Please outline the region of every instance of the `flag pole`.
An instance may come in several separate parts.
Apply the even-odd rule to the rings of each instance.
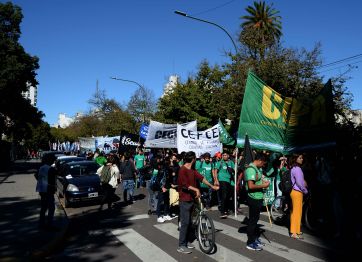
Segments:
[[[237,166],[238,154],[238,148],[236,147],[235,159],[234,172],[234,215],[236,219],[237,215],[237,191],[236,193],[237,184],[236,186],[237,180],[237,170],[238,164]]]

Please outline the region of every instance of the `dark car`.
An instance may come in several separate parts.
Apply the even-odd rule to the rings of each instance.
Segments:
[[[64,197],[65,206],[68,207],[77,202],[90,201],[99,201],[103,197],[103,193],[101,189],[100,178],[96,172],[99,167],[97,163],[93,161],[79,161],[75,162],[71,162],[64,164],[61,171],[58,176],[57,183],[58,193],[60,197]]]
[[[64,152],[62,151],[43,151],[41,154],[41,159],[43,160],[46,155],[50,156],[48,155],[50,155],[54,157],[55,160],[58,156],[64,155]]]
[[[58,157],[56,161],[55,162],[55,167],[60,174],[63,165],[70,162],[85,161],[86,159],[85,157],[71,156],[61,156],[63,157]]]

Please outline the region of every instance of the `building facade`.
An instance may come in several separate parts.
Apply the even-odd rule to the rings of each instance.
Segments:
[[[36,107],[37,105],[37,97],[38,91],[36,85],[35,87],[29,84],[28,85],[28,89],[27,91],[22,93],[22,94],[24,98],[29,100],[32,106]]]

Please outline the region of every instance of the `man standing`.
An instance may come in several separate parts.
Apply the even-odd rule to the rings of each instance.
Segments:
[[[206,179],[195,170],[192,169],[192,165],[193,165],[196,159],[195,152],[190,151],[185,154],[184,161],[184,165],[180,168],[178,178],[179,201],[180,209],[180,220],[181,226],[179,236],[179,246],[177,251],[181,253],[187,254],[191,253],[194,246],[188,244],[189,235],[191,231],[191,214],[193,207],[195,198],[200,198],[200,191],[197,187],[197,180],[216,190],[220,187],[211,185]]]
[[[37,182],[36,188],[36,192],[39,192],[41,199],[41,208],[40,213],[39,228],[42,229],[46,228],[51,229],[55,229],[53,225],[53,221],[55,209],[55,202],[54,195],[56,191],[56,170],[50,166],[54,163],[55,157],[51,154],[45,154],[42,160],[43,164],[40,168],[36,176]],[[45,215],[48,210],[47,223],[46,225],[45,219]]]
[[[222,160],[216,163],[214,168],[216,171],[218,181],[220,185],[220,195],[221,199],[220,204],[220,218],[227,218],[228,214],[228,205],[230,201],[232,187],[231,182],[233,181],[234,177],[234,166],[235,168],[234,162],[229,159],[229,154],[225,152],[222,155]]]
[[[247,234],[248,238],[247,243],[247,249],[258,251],[262,251],[262,244],[259,238],[257,224],[260,216],[260,212],[263,204],[263,189],[269,187],[269,180],[262,181],[262,172],[261,168],[265,165],[266,161],[266,155],[262,153],[257,153],[254,161],[245,169],[245,175],[247,194],[247,200],[249,208],[249,219],[247,229]]]
[[[146,163],[146,159],[144,153],[142,149],[139,149],[137,155],[135,155],[134,160],[137,172],[137,181],[138,179],[137,188],[139,187],[143,187],[144,185],[144,181],[143,168],[145,167]]]

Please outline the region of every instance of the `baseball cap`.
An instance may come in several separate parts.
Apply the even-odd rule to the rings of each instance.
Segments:
[[[220,152],[217,152],[217,154],[216,152],[214,156],[219,158],[223,157],[222,156]]]

